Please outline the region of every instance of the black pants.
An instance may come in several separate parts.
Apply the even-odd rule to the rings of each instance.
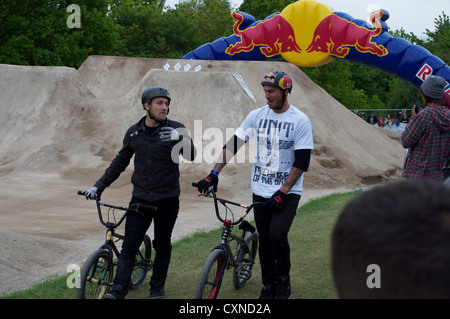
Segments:
[[[296,194],[289,194],[281,211],[274,212],[261,205],[254,206],[254,215],[259,237],[259,256],[261,267],[262,281],[264,285],[274,283],[278,277],[289,275],[291,265],[290,258],[290,248],[288,240],[288,234],[297,210],[298,205],[301,196]],[[267,199],[253,194],[253,202],[267,201]]]
[[[116,276],[114,280],[114,284],[120,284],[126,288],[128,287],[136,253],[140,246],[147,231],[154,219],[154,234],[153,247],[155,250],[155,255],[153,267],[153,273],[149,284],[153,286],[164,285],[166,278],[171,256],[171,237],[174,225],[178,215],[179,207],[179,197],[166,199],[154,202],[137,199],[133,197],[129,205],[139,202],[145,204],[157,206],[157,211],[143,211],[143,214],[130,211],[127,217],[125,227],[125,238],[122,245],[121,254],[118,261]]]

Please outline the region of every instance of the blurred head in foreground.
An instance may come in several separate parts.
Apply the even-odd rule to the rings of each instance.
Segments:
[[[405,179],[387,185],[375,187],[359,196],[347,204],[336,223],[332,235],[332,271],[338,298],[450,298],[450,189],[439,182],[427,180]]]

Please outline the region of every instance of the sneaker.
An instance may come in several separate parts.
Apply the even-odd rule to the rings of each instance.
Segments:
[[[124,299],[127,293],[127,290],[120,284],[114,284],[110,291],[106,293],[103,297],[103,299]]]
[[[261,293],[259,299],[275,299],[275,292],[274,285],[269,284],[265,284],[267,285],[264,285],[261,291]]]
[[[276,299],[289,299],[291,295],[291,291],[290,280],[289,276],[283,276],[278,278],[276,290]]]
[[[164,286],[162,285],[158,286],[151,286],[151,289],[149,299],[161,299],[163,298],[165,294],[164,290]]]

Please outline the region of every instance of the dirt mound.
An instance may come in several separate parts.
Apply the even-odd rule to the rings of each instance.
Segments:
[[[197,200],[197,193],[190,185],[206,175],[222,146],[250,111],[265,104],[265,100],[260,83],[262,76],[269,71],[284,70],[292,76],[294,87],[289,101],[308,115],[312,122],[315,146],[310,168],[305,178],[305,190],[301,203],[311,198],[391,180],[398,177],[402,166],[404,153],[397,136],[389,137],[381,130],[374,129],[340,104],[314,83],[296,66],[284,62],[218,61],[175,60],[90,56],[78,70],[64,67],[31,67],[0,65],[0,112],[0,133],[3,138],[0,148],[0,202],[1,253],[8,256],[8,262],[2,257],[0,277],[0,294],[19,287],[13,278],[18,274],[16,267],[32,256],[38,259],[27,282],[19,281],[22,287],[52,273],[65,273],[68,264],[82,262],[93,249],[101,244],[103,231],[97,219],[93,202],[84,200],[75,194],[77,190],[90,187],[99,177],[120,148],[125,130],[145,115],[139,100],[143,90],[151,86],[164,86],[171,92],[172,100],[169,118],[182,122],[190,130],[199,153],[194,163],[181,163],[182,181],[181,211],[174,233],[174,240],[198,230],[207,230],[219,226],[212,212],[212,203]],[[221,196],[244,202],[250,201],[249,181],[251,161],[247,152],[241,151],[236,158],[240,158],[226,167],[220,179]],[[125,206],[129,202],[131,191],[130,179],[132,164],[103,195],[103,201]],[[249,91],[244,90],[235,75],[240,75]],[[32,246],[32,250],[17,248]],[[57,260],[63,262],[50,267]]]

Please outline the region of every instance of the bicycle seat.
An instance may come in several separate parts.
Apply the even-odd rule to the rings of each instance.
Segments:
[[[245,220],[244,220],[240,223],[239,228],[239,229],[253,233],[256,231],[256,228],[247,221]]]

